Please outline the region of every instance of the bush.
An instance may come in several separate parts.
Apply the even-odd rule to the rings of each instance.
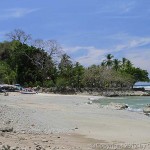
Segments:
[[[44,81],[43,86],[44,87],[48,88],[53,87],[55,86],[54,82],[51,80],[46,80],[48,81]]]
[[[68,85],[68,81],[64,78],[57,78],[56,85],[58,87],[66,87]]]

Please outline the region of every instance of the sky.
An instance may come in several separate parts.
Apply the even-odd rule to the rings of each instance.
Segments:
[[[53,40],[57,40],[63,48],[63,49],[73,60],[78,61],[84,66],[88,66],[94,64],[100,64],[107,54],[111,53],[116,58],[121,59],[123,56],[132,61],[135,66],[146,70],[150,73],[150,0],[1,0],[0,9],[0,41],[6,40],[5,34],[14,30],[15,29],[21,29],[27,33],[31,34],[34,39]]]

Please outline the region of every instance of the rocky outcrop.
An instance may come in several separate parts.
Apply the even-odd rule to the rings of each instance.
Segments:
[[[107,108],[118,110],[121,110],[129,108],[128,107],[128,105],[127,104],[113,103],[114,102],[110,103],[111,104],[107,105]]]
[[[144,108],[143,107],[143,112],[146,114],[150,114],[150,104],[148,105]]]
[[[13,127],[9,127],[5,126],[7,127],[1,127],[0,130],[2,132],[12,132],[13,131]]]

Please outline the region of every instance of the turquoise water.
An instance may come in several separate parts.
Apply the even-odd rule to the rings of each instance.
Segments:
[[[107,105],[112,102],[117,103],[121,103],[128,104],[129,108],[128,110],[131,111],[142,111],[144,107],[148,104],[150,104],[150,96],[134,96],[130,97],[119,97],[107,98],[103,98],[96,101],[94,102],[97,103],[98,103],[102,105]]]

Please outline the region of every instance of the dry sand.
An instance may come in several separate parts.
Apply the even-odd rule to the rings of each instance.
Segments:
[[[144,115],[143,113],[131,112],[124,110],[114,110],[103,108],[96,104],[87,105],[88,98],[94,96],[72,95],[62,95],[46,94],[26,95],[18,93],[10,93],[9,96],[0,95],[0,127],[8,125],[13,127],[14,132],[8,133],[1,133],[0,139],[1,145],[10,145],[14,147],[26,147],[26,149],[35,149],[40,146],[46,149],[90,149],[150,149],[150,118]]]

